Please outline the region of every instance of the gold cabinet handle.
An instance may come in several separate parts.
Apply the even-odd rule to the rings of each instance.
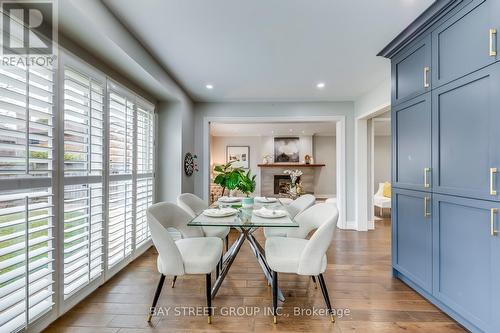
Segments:
[[[499,231],[495,229],[495,216],[498,212],[498,208],[492,208],[490,211],[490,232],[491,236],[497,236],[498,232]]]
[[[430,173],[431,169],[429,168],[424,168],[424,188],[428,188],[430,187],[430,183],[428,181],[428,174]]]
[[[498,171],[497,168],[490,168],[490,195],[495,196],[497,195],[497,192],[495,188],[495,175]]]
[[[489,31],[489,56],[495,57],[497,56],[497,52],[494,43],[494,37],[496,37],[497,33],[497,29],[495,28],[491,28]]]
[[[430,197],[426,197],[428,196],[424,197],[424,217],[426,218],[431,216],[431,214],[428,210],[428,208],[429,204],[428,204],[430,200]]]
[[[428,88],[430,86],[428,78],[428,74],[430,71],[430,67],[426,66],[425,68],[424,66],[424,88]]]

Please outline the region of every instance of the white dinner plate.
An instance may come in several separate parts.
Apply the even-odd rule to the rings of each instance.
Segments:
[[[218,201],[226,203],[233,203],[241,201],[241,198],[235,197],[227,197],[225,196],[220,198],[219,197]]]
[[[255,200],[256,201],[260,203],[273,203],[277,202],[277,199],[276,198],[260,197],[256,197]]]
[[[203,211],[203,215],[210,217],[225,217],[233,215],[237,213],[239,211],[233,208],[222,208],[220,209],[214,208],[212,209],[207,209]]]
[[[264,208],[260,208],[262,209],[254,210],[253,213],[257,216],[263,218],[279,218],[287,216],[287,212],[284,210],[276,210]]]

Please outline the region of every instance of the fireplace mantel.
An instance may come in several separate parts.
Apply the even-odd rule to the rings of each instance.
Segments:
[[[268,164],[258,164],[258,167],[273,168],[273,167],[276,168],[295,167],[323,167],[327,165],[323,164],[315,164],[295,163],[270,163]]]

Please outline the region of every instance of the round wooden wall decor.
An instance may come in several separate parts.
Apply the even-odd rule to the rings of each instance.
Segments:
[[[191,176],[194,172],[195,168],[195,160],[194,162],[195,157],[189,152],[185,154],[184,163],[184,171],[187,176]]]

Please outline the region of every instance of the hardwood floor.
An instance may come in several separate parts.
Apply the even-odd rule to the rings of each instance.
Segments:
[[[293,332],[421,332],[430,333],[465,332],[463,328],[400,281],[391,277],[390,254],[390,220],[376,221],[376,229],[370,232],[336,231],[333,243],[328,253],[328,268],[324,275],[334,309],[350,309],[350,314],[337,319],[337,324],[331,324],[328,316],[312,315],[293,316],[294,307],[305,309],[324,308],[324,303],[320,289],[314,289],[314,284],[306,277],[281,274],[279,279],[286,301],[282,304],[285,317],[280,316],[277,326],[273,324],[271,315],[263,314],[264,308],[271,306],[271,291],[248,245],[244,245],[212,304],[216,308],[212,326],[208,324],[205,316],[186,315],[176,316],[174,312],[181,312],[181,306],[201,309],[205,304],[205,276],[178,277],[175,288],[170,287],[171,277],[167,278],[158,304],[166,309],[171,306],[170,315],[154,316],[151,326],[146,323],[146,317],[159,277],[156,267],[156,253],[152,248],[48,328],[46,332],[108,333],[187,332],[266,332],[270,331]],[[247,310],[248,314],[223,316],[220,312],[228,312],[230,308]],[[264,245],[263,236],[259,233],[258,240]],[[260,313],[252,314],[250,309],[259,309]],[[232,233],[230,238],[235,239],[237,233]]]

